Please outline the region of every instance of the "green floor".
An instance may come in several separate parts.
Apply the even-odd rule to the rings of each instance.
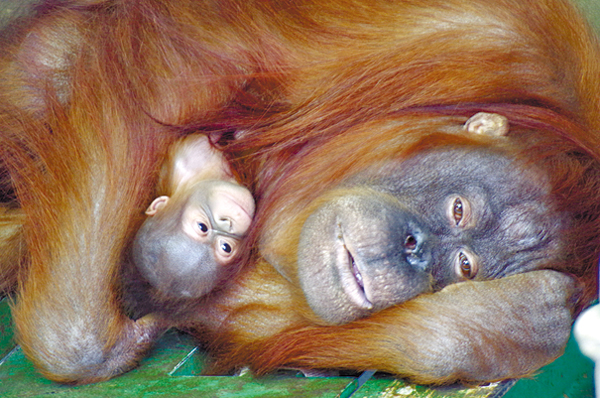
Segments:
[[[0,302],[0,397],[38,397],[42,396],[65,397],[106,397],[112,395],[116,397],[239,397],[247,398],[262,397],[276,398],[281,397],[323,397],[390,398],[421,397],[435,398],[446,397],[529,398],[593,398],[592,363],[580,354],[575,343],[570,341],[565,354],[554,362],[544,368],[533,378],[516,382],[513,387],[512,382],[471,389],[459,388],[432,389],[408,384],[396,379],[375,375],[371,379],[367,373],[358,379],[351,377],[311,378],[278,375],[256,379],[248,375],[233,377],[217,377],[197,376],[201,371],[204,357],[195,347],[190,337],[172,331],[162,338],[150,356],[142,362],[140,367],[122,376],[109,381],[88,386],[74,387],[62,386],[41,378],[13,341],[9,310],[6,302]],[[14,17],[27,14],[35,0],[0,0],[0,29]],[[596,28],[600,29],[600,0],[577,0]]]
[[[159,342],[149,357],[135,370],[109,381],[86,386],[73,387],[56,384],[40,377],[12,339],[11,319],[8,304],[4,300],[0,305],[0,397],[38,397],[42,396],[65,397],[107,397],[114,393],[116,397],[239,397],[247,398],[264,397],[274,398],[293,397],[341,397],[376,397],[381,398],[426,397],[430,398],[453,397],[521,398],[526,397],[563,398],[576,398],[593,397],[592,363],[580,354],[574,342],[570,342],[565,354],[553,363],[544,368],[532,379],[518,381],[514,386],[509,382],[470,389],[464,388],[431,389],[406,383],[400,380],[375,374],[371,379],[367,373],[360,377],[339,377],[307,378],[289,374],[255,378],[249,375],[230,377],[200,376],[205,356],[195,347],[190,336],[173,331],[166,334]]]

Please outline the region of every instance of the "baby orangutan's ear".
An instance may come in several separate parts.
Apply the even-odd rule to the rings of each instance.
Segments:
[[[155,198],[146,210],[145,214],[149,216],[153,216],[166,205],[169,200],[169,196],[161,196],[156,198]]]
[[[464,130],[471,134],[475,134],[491,136],[506,136],[509,130],[509,124],[507,118],[499,114],[480,112],[468,119],[464,126]]]

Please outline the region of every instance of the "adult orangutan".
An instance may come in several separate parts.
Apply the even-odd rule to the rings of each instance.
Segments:
[[[1,236],[13,258],[20,258],[22,276],[13,313],[20,345],[44,375],[59,382],[86,383],[113,377],[131,368],[166,327],[177,326],[191,331],[212,348],[215,372],[248,365],[259,374],[278,367],[380,369],[426,383],[479,382],[527,375],[560,354],[568,338],[572,318],[595,294],[600,228],[599,46],[583,20],[567,1],[392,1],[350,0],[293,2],[108,0],[55,3],[40,7],[39,16],[18,26],[5,38],[0,95],[0,150],[3,167],[9,174],[7,198],[14,192],[19,205],[4,211]],[[258,203],[248,242],[258,250],[236,278],[201,299],[155,303],[129,289],[129,246],[152,196],[162,158],[176,137],[199,132],[223,134],[224,153]],[[507,121],[490,129],[477,118],[481,112]],[[27,246],[26,256],[12,243],[23,237]],[[1,259],[4,268],[16,273],[14,260]]]

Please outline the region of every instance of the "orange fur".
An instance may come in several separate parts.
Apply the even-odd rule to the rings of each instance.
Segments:
[[[40,15],[9,36],[0,69],[0,151],[1,164],[9,173],[24,216],[0,225],[3,247],[22,227],[28,253],[14,313],[19,343],[45,376],[61,382],[81,383],[107,379],[132,367],[167,323],[151,314],[134,321],[123,313],[118,277],[130,241],[157,180],[161,160],[176,137],[193,131],[242,132],[224,151],[247,186],[253,186],[258,208],[248,250],[256,243],[258,253],[229,288],[200,303],[191,303],[187,315],[169,321],[212,341],[220,370],[249,363],[260,373],[282,366],[378,368],[434,383],[476,379],[481,362],[502,361],[504,352],[516,347],[528,353],[528,346],[485,326],[489,320],[482,314],[474,331],[461,329],[446,317],[439,321],[457,334],[474,333],[473,349],[448,372],[422,368],[418,355],[429,348],[418,337],[431,331],[426,322],[443,316],[439,306],[461,313],[440,295],[427,296],[342,327],[318,326],[295,280],[295,242],[308,211],[322,193],[354,173],[426,148],[457,143],[479,147],[498,145],[488,137],[463,137],[459,126],[476,111],[504,113],[511,123],[510,139],[523,145],[519,154],[547,170],[561,206],[575,211],[567,262],[547,266],[577,276],[587,289],[581,305],[595,292],[600,230],[600,133],[600,71],[598,43],[576,11],[565,0],[513,1],[416,0],[396,1],[340,0],[291,2],[110,0],[41,7]],[[481,379],[523,376],[557,355],[561,347],[538,347],[520,363],[507,362]],[[474,300],[494,298],[506,288],[505,283],[484,284],[479,288],[467,283],[462,287]],[[491,303],[519,304],[522,298],[499,294]],[[10,245],[13,257],[23,258],[22,250]],[[278,265],[277,271],[260,256]],[[513,286],[525,286],[522,277]]]

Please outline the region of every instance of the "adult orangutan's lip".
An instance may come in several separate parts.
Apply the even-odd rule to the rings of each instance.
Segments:
[[[351,253],[348,251],[349,261],[351,262],[351,266],[352,272],[355,278],[357,283],[359,286],[363,291],[364,293],[364,284],[362,276]]]
[[[339,230],[338,239],[336,246],[337,255],[336,263],[343,289],[347,296],[353,304],[360,308],[368,310],[372,309],[373,305],[369,300],[367,296],[368,281],[366,281],[355,258],[351,250],[345,242],[341,225],[338,225]]]

